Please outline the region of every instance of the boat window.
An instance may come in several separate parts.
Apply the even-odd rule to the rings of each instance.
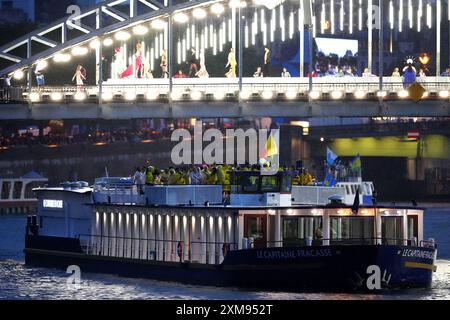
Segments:
[[[290,175],[283,175],[282,178],[281,188],[280,192],[285,193],[291,193],[292,189],[292,176]]]
[[[277,176],[262,176],[261,179],[261,191],[264,192],[278,192],[279,190],[279,180]]]
[[[261,217],[250,217],[252,218],[248,218],[247,223],[247,233],[246,233],[248,237],[253,237],[255,240],[264,238],[263,225],[263,218]]]
[[[396,245],[401,245],[403,242],[403,226],[402,217],[381,217],[382,225],[382,238],[383,244]]]
[[[246,176],[242,176],[241,180],[241,184],[244,192],[257,192],[258,190],[259,176],[253,175],[248,175]]]
[[[358,217],[352,216],[350,217],[330,217],[330,236],[332,244],[353,244],[357,243],[364,244],[369,244],[373,243],[374,233],[374,222],[373,217]]]
[[[23,182],[21,181],[16,181],[14,184],[13,194],[13,198],[15,199],[19,199],[21,198],[21,194]]]
[[[287,217],[282,219],[282,233],[283,243],[285,246],[300,245],[306,245],[305,240],[308,236],[315,240],[321,240],[322,218],[320,217]]]
[[[1,199],[8,199],[9,197],[11,185],[11,182],[9,181],[4,181],[2,185]]]
[[[36,198],[36,194],[31,190],[40,186],[40,183],[36,181],[35,182],[31,182],[25,185],[25,198],[27,199],[31,199]]]
[[[407,225],[408,231],[407,229],[408,235],[407,234],[408,239],[418,238],[418,216],[408,216]]]
[[[345,185],[346,191],[347,194],[350,195],[350,190],[349,185]]]

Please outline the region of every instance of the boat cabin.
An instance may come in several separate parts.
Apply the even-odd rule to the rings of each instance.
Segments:
[[[355,210],[344,204],[321,205],[295,204],[292,194],[292,172],[280,172],[272,176],[265,176],[257,172],[244,171],[233,173],[230,199],[223,199],[221,185],[196,185],[144,186],[143,190],[138,190],[136,186],[118,178],[102,178],[89,190],[84,187],[83,191],[69,190],[57,192],[54,188],[39,189],[38,195],[40,211],[37,215],[47,217],[50,209],[53,216],[62,219],[59,227],[69,231],[71,237],[79,238],[86,253],[126,258],[211,264],[220,264],[229,250],[251,250],[255,248],[278,247],[296,247],[368,244],[373,245],[423,245],[423,210],[415,207],[363,206]],[[50,232],[45,226],[52,221],[44,217],[43,227],[38,230],[41,235],[57,234],[54,227]],[[61,206],[45,209],[44,202],[50,198]],[[75,235],[69,224],[75,219],[82,221],[77,226]]]
[[[32,171],[19,178],[0,178],[0,214],[7,214],[14,213],[12,214],[30,213],[36,211],[37,199],[33,191],[33,189],[43,185],[48,182],[48,179],[33,171]]]

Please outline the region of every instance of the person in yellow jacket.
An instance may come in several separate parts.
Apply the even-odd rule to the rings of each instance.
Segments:
[[[155,169],[154,174],[153,172],[154,180],[154,185],[161,185],[161,173],[160,171]]]
[[[223,169],[224,173],[224,182],[222,183],[223,187],[223,191],[228,192],[230,192],[231,189],[230,184],[231,186],[231,181],[230,172],[232,168],[228,165],[224,165]]]
[[[313,180],[313,178],[311,174],[305,169],[303,169],[301,174],[300,177],[300,185],[304,186],[312,184]]]
[[[160,176],[160,183],[166,185],[164,184],[168,184],[169,178],[169,172],[166,170],[162,170]]]
[[[189,184],[189,179],[186,175],[186,172],[180,169],[177,169],[176,171],[177,179],[177,183],[175,184],[181,185],[185,185]]]
[[[167,184],[172,185],[176,185],[178,181],[179,176],[175,170],[174,168],[170,168],[168,174],[168,180]]]
[[[300,174],[297,174],[293,176],[292,181],[292,185],[298,185],[296,186],[300,185]]]
[[[214,167],[209,171],[208,169],[207,174],[207,184],[212,185],[217,184],[218,178],[217,168],[215,167]]]
[[[154,174],[155,170],[156,169],[152,166],[148,166],[145,173],[146,177],[146,183],[147,185],[151,185],[155,184]]]
[[[217,179],[216,184],[219,185],[223,185],[225,181],[225,173],[224,169],[222,165],[218,165],[216,168],[217,172]]]

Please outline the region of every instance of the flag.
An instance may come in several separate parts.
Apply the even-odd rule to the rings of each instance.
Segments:
[[[358,155],[353,159],[351,166],[351,170],[354,172],[362,170],[361,169],[361,163],[360,154],[356,154]]]
[[[329,174],[325,177],[324,184],[323,182],[324,186],[331,187],[335,186],[337,182],[333,175]]]
[[[328,146],[327,149],[327,162],[330,166],[333,165],[333,164],[338,157]]]
[[[409,130],[407,133],[407,138],[410,139],[418,140],[420,136],[420,134],[419,130],[415,130],[417,129],[413,130]]]
[[[260,157],[266,159],[278,154],[278,147],[276,138],[278,138],[278,142],[279,140],[279,136],[276,136],[278,132],[279,135],[279,133],[277,129],[275,135],[273,131],[272,131],[269,136],[268,138],[265,146],[261,153]]]
[[[266,144],[266,147],[267,157],[271,157],[278,154],[278,146],[274,136],[272,132],[271,133]]]
[[[359,186],[356,191],[356,192],[353,204],[351,209],[352,209],[353,214],[358,214],[359,207],[360,203],[360,197]]]

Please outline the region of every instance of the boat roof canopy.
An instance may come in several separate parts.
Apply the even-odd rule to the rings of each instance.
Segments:
[[[48,179],[44,177],[35,171],[30,171],[22,176],[21,178],[26,179],[43,180],[47,181]]]

